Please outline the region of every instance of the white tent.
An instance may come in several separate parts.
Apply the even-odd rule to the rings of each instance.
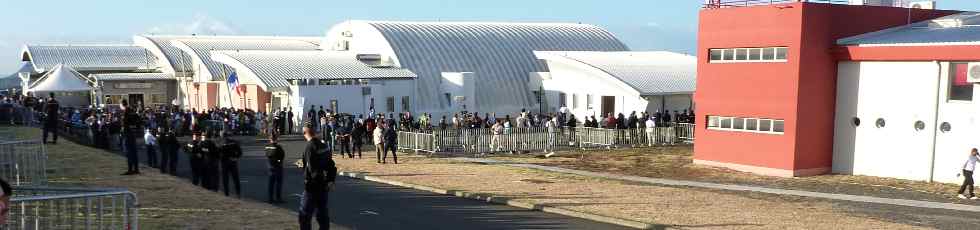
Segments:
[[[28,90],[30,92],[66,92],[89,91],[93,89],[86,78],[70,67],[59,64],[53,68],[53,69],[31,84]]]

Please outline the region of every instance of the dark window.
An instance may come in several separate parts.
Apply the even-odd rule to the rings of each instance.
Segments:
[[[754,49],[749,49],[749,56],[748,60],[760,60],[761,53],[761,49],[753,48]]]
[[[763,48],[762,51],[763,51],[762,60],[771,60],[775,59],[775,49],[771,48]]]
[[[968,76],[968,67],[969,67],[967,63],[954,63],[950,66],[952,67],[949,76],[949,100],[968,101],[972,101],[973,88],[973,84],[967,81]]]
[[[723,53],[721,49],[713,49],[709,50],[710,55],[710,60],[714,61],[721,60],[722,60],[722,53]]]
[[[786,60],[787,58],[787,54],[788,48],[784,47],[779,47],[781,48],[776,48],[776,60]]]

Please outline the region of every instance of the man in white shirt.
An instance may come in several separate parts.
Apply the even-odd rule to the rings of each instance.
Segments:
[[[154,133],[150,129],[146,129],[144,136],[144,143],[146,148],[147,156],[147,162],[150,167],[157,167],[157,158],[156,153],[157,139]]]
[[[653,117],[648,117],[646,121],[644,122],[646,135],[647,135],[647,140],[648,146],[652,146],[656,144],[656,132],[655,134],[656,126],[656,122],[655,122]]]
[[[974,193],[974,186],[973,173],[975,169],[977,162],[980,161],[980,154],[976,148],[973,148],[966,162],[964,163],[962,171],[962,176],[964,177],[964,181],[960,188],[958,193],[958,197],[962,199],[969,199],[976,200],[980,198],[976,197]],[[969,189],[969,196],[964,195],[964,193],[967,188]]]
[[[552,116],[545,124],[546,129],[547,127],[548,137],[548,145],[546,148],[546,152],[548,152],[553,153],[555,148],[557,147],[556,138],[557,140],[557,129],[558,123],[557,118],[553,113]]]

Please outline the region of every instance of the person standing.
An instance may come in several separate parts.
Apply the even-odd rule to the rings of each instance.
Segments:
[[[365,127],[360,120],[354,123],[354,127],[351,133],[351,139],[352,147],[351,151],[352,159],[355,152],[357,154],[358,158],[362,158],[362,148],[366,131]]]
[[[545,152],[550,153],[554,153],[554,151],[557,146],[557,131],[558,121],[557,117],[552,114],[552,118],[545,122],[545,126],[547,130],[548,136],[548,144],[545,149]]]
[[[647,143],[648,146],[652,146],[656,144],[656,122],[654,121],[654,117],[648,117],[644,124],[645,128]]]
[[[192,184],[203,187],[203,182],[202,167],[203,163],[204,153],[201,148],[201,133],[197,131],[192,132],[192,137],[191,141],[184,146],[184,152],[190,155],[188,157],[191,167],[191,178]]]
[[[293,117],[294,119],[294,114],[291,109],[291,107],[289,107],[288,110],[286,117],[287,121],[287,132],[288,134],[292,134],[293,132],[294,122]]]
[[[199,172],[201,179],[201,185],[206,189],[213,191],[217,191],[219,177],[218,176],[218,170],[220,157],[220,153],[218,147],[213,141],[208,139],[209,133],[205,132],[200,138],[200,147],[201,157],[199,165]]]
[[[268,159],[268,165],[270,172],[268,180],[268,203],[279,203],[283,202],[282,195],[283,171],[283,162],[285,155],[285,153],[281,145],[277,144],[277,136],[273,135],[269,135],[269,143],[264,147],[266,156]]]
[[[243,154],[241,147],[238,141],[231,139],[229,134],[223,133],[223,144],[221,147],[221,163],[222,185],[225,196],[229,196],[229,179],[235,185],[235,192],[240,199],[241,197],[241,184],[238,163]]]
[[[140,119],[137,114],[134,107],[128,106],[127,100],[123,100],[121,104],[123,109],[122,130],[122,135],[124,151],[126,153],[128,169],[123,175],[133,175],[140,174],[139,169],[138,150],[136,146],[136,140],[138,133],[137,133],[140,128]]]
[[[312,229],[312,219],[315,215],[320,230],[330,228],[328,213],[328,193],[333,189],[337,171],[335,164],[331,157],[332,155],[330,151],[316,135],[314,131],[312,122],[307,122],[303,128],[303,133],[304,137],[307,141],[307,145],[302,155],[303,157],[295,164],[300,168],[302,168],[304,176],[304,191],[300,204],[300,208],[298,217],[301,230],[308,230]]]
[[[384,153],[382,157],[382,164],[386,163],[386,159],[389,151],[392,153],[393,159],[395,164],[397,164],[397,132],[393,126],[394,125],[385,123],[384,135],[383,140],[384,138]]]
[[[144,136],[144,142],[146,150],[147,160],[147,164],[151,167],[158,167],[157,163],[157,157],[156,151],[158,146],[158,141],[156,137],[155,132],[150,129],[146,129]]]
[[[382,163],[381,158],[382,160],[382,153],[385,151],[384,146],[384,132],[383,128],[385,125],[384,121],[378,123],[378,127],[375,128],[373,132],[373,137],[372,139],[375,146],[377,158],[377,163]]]
[[[973,148],[970,153],[967,159],[962,168],[962,176],[964,177],[964,181],[960,188],[958,192],[958,197],[962,199],[969,199],[976,200],[980,198],[976,197],[974,191],[974,184],[973,173],[975,170],[977,162],[980,161],[980,154],[976,148]],[[969,191],[968,196],[963,193],[968,189]]]
[[[342,122],[338,128],[336,134],[336,138],[338,145],[340,149],[340,153],[341,157],[346,156],[349,158],[354,158],[350,148],[351,144],[350,126],[346,122]]]
[[[177,141],[175,135],[172,130],[167,129],[161,126],[158,130],[159,136],[158,141],[161,153],[161,159],[159,167],[161,174],[169,174],[176,175],[176,164],[177,160],[176,151],[178,146]]]
[[[57,144],[58,135],[57,130],[60,118],[59,114],[60,108],[60,103],[55,99],[55,95],[53,92],[49,94],[49,98],[44,106],[45,115],[45,122],[43,126],[42,143],[47,143],[47,137],[50,132],[52,136],[52,144]]]

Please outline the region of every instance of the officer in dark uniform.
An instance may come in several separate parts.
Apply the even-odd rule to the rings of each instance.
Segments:
[[[210,133],[206,132],[201,136],[201,145],[200,149],[203,154],[203,163],[201,166],[201,170],[203,186],[206,189],[217,192],[220,181],[219,172],[219,163],[221,156],[220,150],[215,142],[207,138]]]
[[[310,230],[312,227],[312,218],[315,216],[320,229],[329,229],[328,204],[328,193],[333,187],[337,172],[335,164],[331,157],[330,149],[326,148],[325,144],[318,138],[313,130],[312,122],[307,121],[304,125],[303,132],[304,136],[307,141],[307,145],[301,159],[296,163],[298,167],[303,169],[304,175],[304,192],[300,203],[299,218],[300,230]]]
[[[192,184],[203,187],[203,165],[204,153],[201,148],[201,140],[202,136],[199,130],[192,133],[192,139],[189,143],[185,145],[184,150],[185,153],[189,154],[188,158],[191,166],[191,174]]]
[[[239,160],[243,155],[241,147],[238,141],[231,139],[229,134],[225,133],[222,133],[223,141],[221,148],[221,169],[223,190],[225,195],[229,197],[229,180],[234,183],[235,188],[235,192],[241,199],[241,192],[240,177],[238,163]]]
[[[123,175],[135,175],[140,173],[139,171],[138,148],[136,144],[136,137],[140,134],[141,120],[136,113],[135,108],[129,107],[127,101],[123,100],[121,103],[123,111],[122,128],[122,135],[124,147],[126,154],[128,169]]]
[[[292,134],[293,132],[294,123],[293,118],[294,118],[294,114],[291,109],[289,106],[286,119],[287,123],[287,132],[288,134]]]
[[[45,122],[43,126],[42,143],[47,143],[47,138],[49,133],[53,134],[52,135],[52,144],[56,144],[58,138],[57,133],[57,129],[60,118],[59,114],[60,108],[60,104],[55,98],[54,92],[49,94],[49,98],[44,107],[45,115]]]
[[[159,167],[161,173],[166,174],[176,175],[176,166],[178,158],[176,153],[179,146],[177,142],[176,135],[173,130],[161,127],[159,130],[159,136],[158,141],[161,152],[161,163]]]
[[[283,171],[283,162],[285,155],[285,153],[281,145],[277,144],[277,135],[269,135],[269,143],[264,147],[266,156],[268,159],[268,165],[270,172],[268,186],[268,203],[279,203],[283,202],[282,195]]]

